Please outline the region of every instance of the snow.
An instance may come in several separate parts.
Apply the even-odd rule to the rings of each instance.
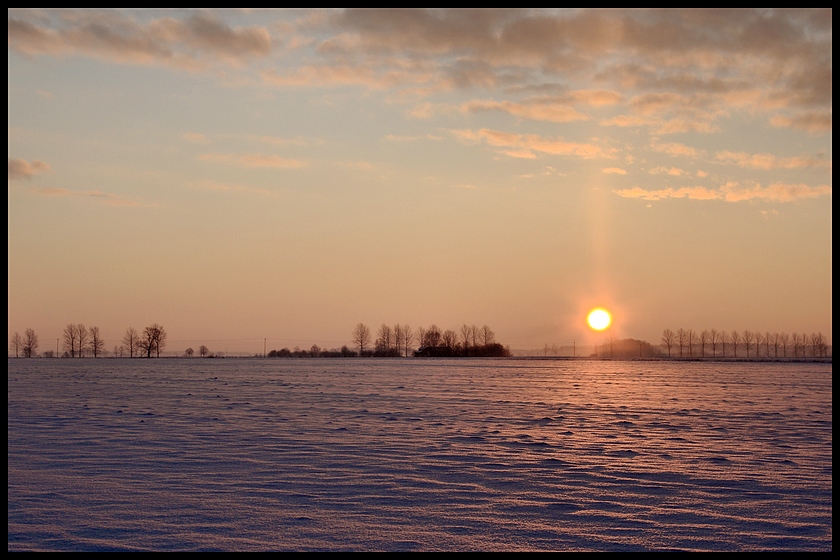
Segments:
[[[8,550],[23,550],[454,550],[789,550],[832,550],[832,364],[619,362],[579,360],[269,359],[193,359],[8,360]]]

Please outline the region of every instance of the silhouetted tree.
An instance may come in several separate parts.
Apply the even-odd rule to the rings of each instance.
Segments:
[[[165,348],[167,335],[163,327],[156,323],[145,328],[140,338],[139,348],[145,353],[148,359],[154,353],[158,358],[162,350]]]
[[[80,359],[84,357],[84,350],[87,346],[88,342],[88,332],[84,324],[80,323],[76,325],[77,329],[77,355]]]
[[[98,357],[100,353],[104,352],[105,343],[100,334],[100,331],[98,327],[94,326],[91,327],[89,332],[90,336],[90,340],[88,345],[90,349],[93,354],[94,358]]]
[[[725,359],[726,355],[726,343],[730,341],[730,335],[725,331],[721,331],[720,335],[720,339],[722,347],[722,355]]]
[[[669,329],[664,329],[661,340],[663,346],[667,349],[668,357],[671,357],[671,350],[675,343],[675,333]]]
[[[190,347],[185,350],[185,354],[187,357],[191,357],[194,355],[194,351],[193,348]]]
[[[368,327],[362,323],[358,323],[352,334],[354,344],[359,347],[359,355],[361,356],[364,352],[365,348],[370,344],[371,333]]]
[[[495,342],[495,335],[492,330],[490,330],[488,326],[484,325],[481,330],[479,335],[481,339],[482,345],[487,346]]]
[[[402,326],[397,322],[392,329],[393,335],[393,344],[396,349],[398,354],[401,354],[404,344],[404,330]]]
[[[762,338],[765,345],[765,353],[767,358],[770,358],[770,346],[772,342],[773,336],[770,332],[765,332]]]
[[[70,357],[72,358],[76,357],[76,353],[78,336],[78,327],[76,324],[70,323],[65,328],[63,332],[63,346],[66,352],[69,352]]]
[[[201,345],[199,348],[199,353],[201,357],[205,357],[209,354],[209,350],[205,345]]]
[[[393,334],[390,326],[383,323],[380,327],[378,331],[378,337],[375,344],[377,349],[383,351],[387,351],[391,349],[393,340]]]
[[[457,334],[452,330],[447,330],[441,334],[441,343],[443,346],[455,349],[458,345],[457,338]]]
[[[472,338],[472,334],[471,327],[464,323],[461,327],[459,332],[461,340],[465,355],[470,355],[470,351]]]
[[[134,353],[139,350],[140,344],[140,337],[137,331],[133,327],[129,327],[126,331],[123,340],[123,344],[129,352],[129,356],[132,358],[134,357]]]
[[[23,345],[22,349],[25,358],[30,358],[37,356],[38,338],[34,330],[30,328],[27,328],[23,336]]]
[[[737,354],[738,346],[741,340],[740,334],[736,330],[732,330],[730,337],[730,341],[733,347],[733,356],[737,358]]]
[[[717,356],[716,355],[716,350],[717,346],[720,341],[720,333],[715,329],[711,329],[709,335],[709,341],[711,345],[712,349],[713,357]]]
[[[409,324],[403,324],[403,334],[404,354],[407,358],[411,352],[412,346],[413,334],[412,329]]]
[[[790,342],[790,337],[787,333],[783,332],[780,336],[780,343],[782,347],[783,351],[783,357],[787,358],[786,357],[787,347]]]
[[[747,358],[751,357],[750,356],[750,349],[752,342],[754,339],[754,334],[749,330],[744,329],[742,339],[745,345]]]
[[[710,334],[708,330],[703,330],[699,335],[699,344],[701,348],[701,357],[705,357],[705,345],[709,342],[710,338]]]
[[[10,344],[10,348],[14,354],[17,359],[20,352],[23,347],[23,339],[19,333],[20,332],[15,332],[11,339]]]
[[[441,341],[442,334],[439,328],[433,323],[425,332],[425,340],[422,345],[425,347],[436,347],[440,345]]]
[[[677,332],[677,344],[679,348],[680,357],[683,357],[683,349],[687,344],[689,337],[689,332],[684,329],[680,328]]]

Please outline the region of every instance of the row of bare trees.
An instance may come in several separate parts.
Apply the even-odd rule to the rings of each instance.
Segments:
[[[94,326],[88,328],[82,323],[70,323],[64,329],[62,333],[64,356],[72,358],[82,358],[86,355],[96,358],[105,354],[105,342],[98,327]],[[144,355],[149,358],[153,355],[159,357],[166,344],[167,334],[163,327],[155,323],[144,329],[142,334],[132,327],[127,329],[122,341],[123,345],[114,349],[114,355],[122,356],[125,352],[131,357]],[[38,338],[33,329],[27,329],[22,337],[17,331],[11,338],[10,349],[16,357],[37,357]],[[44,355],[54,355],[51,350]]]
[[[23,356],[27,358],[35,357],[37,355],[38,341],[38,336],[32,328],[27,328],[22,337],[18,331],[12,335],[10,343],[10,349],[14,354],[16,358]]]
[[[396,324],[392,327],[383,323],[379,328],[374,339],[370,328],[362,323],[358,323],[351,333],[354,346],[358,347],[359,355],[396,356],[409,356],[413,351],[415,344],[421,348],[448,348],[460,355],[483,355],[482,350],[497,344],[492,330],[486,325],[480,328],[475,325],[463,324],[457,332],[453,330],[442,330],[434,324],[427,328],[419,327],[415,331],[407,324]]]
[[[776,333],[745,330],[741,332],[736,330],[728,331],[715,329],[699,331],[679,328],[676,332],[666,328],[662,333],[661,344],[671,358],[672,352],[680,357],[739,357],[739,348],[744,350],[740,357],[753,358],[763,357],[768,358],[826,357],[828,353],[828,343],[826,338],[821,332],[808,335],[804,333]]]

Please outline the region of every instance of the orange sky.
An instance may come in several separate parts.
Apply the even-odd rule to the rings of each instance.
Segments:
[[[404,323],[456,330],[462,323],[491,326],[500,341],[518,349],[594,341],[585,316],[596,305],[614,312],[613,334],[658,342],[663,328],[832,332],[832,41],[831,10],[454,10],[225,10],[23,10],[9,9],[9,333],[34,328],[48,350],[68,322],[100,326],[109,351],[129,326],[165,325],[172,350],[203,343],[225,351],[261,352],[266,337],[269,348],[349,345],[354,324]]]

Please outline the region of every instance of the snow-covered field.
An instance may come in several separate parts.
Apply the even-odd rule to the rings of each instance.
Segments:
[[[113,359],[86,360],[10,359],[8,363],[8,550],[832,550],[832,364],[785,364],[500,360],[349,359]]]

